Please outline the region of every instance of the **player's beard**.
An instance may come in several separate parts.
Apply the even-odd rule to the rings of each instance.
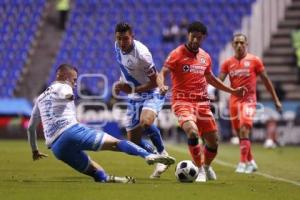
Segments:
[[[198,52],[200,45],[197,43],[191,43],[190,42],[189,47],[193,52]]]

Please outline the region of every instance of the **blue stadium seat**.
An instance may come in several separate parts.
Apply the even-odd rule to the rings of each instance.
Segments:
[[[0,86],[0,98],[8,97],[12,97],[17,81],[26,62],[33,40],[35,36],[39,21],[41,20],[41,16],[44,8],[46,4],[46,0],[0,0],[0,19],[1,23],[0,28],[0,75],[1,79]]]

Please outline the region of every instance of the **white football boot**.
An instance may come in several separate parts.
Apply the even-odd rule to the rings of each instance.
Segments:
[[[251,161],[247,163],[245,171],[245,173],[249,174],[254,172],[258,170],[258,167],[255,161],[253,160],[251,160]]]
[[[150,176],[150,178],[153,179],[160,178],[161,174],[165,172],[169,167],[170,165],[163,164],[161,163],[157,163],[155,168],[154,169],[153,173]],[[164,151],[159,154],[161,155],[168,156],[168,154],[164,149]]]
[[[175,163],[175,158],[172,157],[167,155],[153,154],[151,154],[147,156],[146,155],[145,159],[147,163],[147,164],[152,165],[156,163],[161,163],[167,165],[171,165]]]
[[[235,171],[237,173],[245,173],[246,167],[246,163],[244,163],[240,162],[237,166],[237,167]]]
[[[116,176],[112,175],[108,175],[107,178],[106,183],[135,183],[135,178],[129,176],[121,177]]]
[[[200,167],[199,168],[199,169],[197,177],[195,181],[196,182],[206,182],[206,174],[203,166],[202,166]]]
[[[216,174],[211,166],[204,166],[204,168],[206,175],[207,180],[216,180],[217,178]]]

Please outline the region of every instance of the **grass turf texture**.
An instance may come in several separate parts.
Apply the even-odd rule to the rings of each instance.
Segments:
[[[90,156],[104,167],[108,173],[122,176],[127,175],[134,176],[137,180],[136,184],[102,184],[93,182],[91,178],[78,173],[60,161],[56,160],[51,152],[44,147],[43,143],[39,143],[40,150],[50,156],[40,161],[33,162],[31,158],[31,154],[29,146],[25,140],[14,141],[10,140],[2,140],[0,143],[0,200],[8,200],[12,199],[17,200],[41,200],[45,199],[92,200],[106,199],[111,200],[118,199],[122,200],[137,199],[145,200],[149,199],[162,200],[180,200],[207,199],[232,200],[236,199],[249,200],[259,199],[270,200],[281,200],[300,199],[300,186],[280,181],[273,180],[256,174],[248,175],[234,173],[234,168],[215,163],[213,166],[218,176],[218,181],[197,184],[195,183],[180,183],[176,181],[174,174],[175,164],[158,180],[152,180],[148,178],[153,170],[153,166],[148,166],[142,159],[115,152],[103,152],[89,153]],[[287,147],[270,150],[263,149],[260,145],[254,145],[254,154],[259,167],[259,172],[264,173],[298,182],[300,185],[300,147]],[[237,164],[239,156],[238,147],[225,144],[221,144],[219,151],[218,160],[233,164]],[[186,159],[190,159],[185,145],[169,145],[168,148],[169,153],[176,158],[178,162]]]

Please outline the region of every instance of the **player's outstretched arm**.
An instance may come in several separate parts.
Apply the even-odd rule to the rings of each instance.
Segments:
[[[36,129],[40,122],[40,119],[38,107],[35,105],[33,109],[31,117],[29,122],[28,131],[27,129],[28,140],[30,144],[32,151],[32,156],[33,160],[37,160],[44,157],[47,157],[47,155],[40,152],[39,152],[37,144],[37,138]]]
[[[282,110],[282,105],[277,95],[272,83],[267,74],[264,70],[261,74],[260,72],[260,76],[265,86],[272,96],[274,102],[276,107],[277,111],[281,112]]]
[[[222,82],[226,79],[227,75],[226,73],[221,72],[218,77]]]
[[[159,74],[158,75],[156,79],[156,82],[161,94],[163,95],[167,93],[168,89],[169,89],[167,85],[165,85],[165,79],[166,75],[170,73],[170,71],[167,67],[163,67]]]
[[[227,86],[219,79],[215,77],[212,73],[207,73],[205,75],[207,82],[216,88],[232,94],[236,96],[243,97],[247,91],[246,87],[242,87],[234,88],[236,89]]]

